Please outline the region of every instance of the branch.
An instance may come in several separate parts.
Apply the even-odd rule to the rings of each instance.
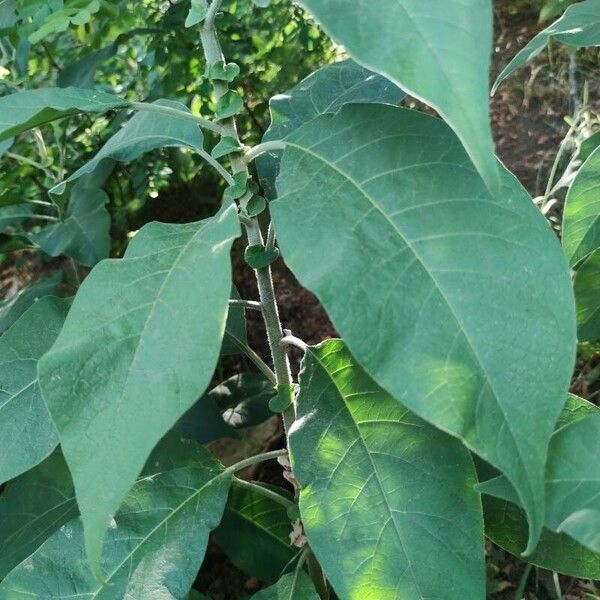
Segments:
[[[162,114],[194,122],[201,127],[221,135],[223,134],[223,127],[220,125],[202,117],[184,111],[169,107],[142,102],[133,102],[129,105],[135,110]]]

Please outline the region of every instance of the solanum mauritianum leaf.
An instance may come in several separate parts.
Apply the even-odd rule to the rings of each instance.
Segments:
[[[203,134],[199,127],[190,121],[169,115],[143,112],[136,114],[112,137],[106,143],[95,156],[62,182],[50,191],[54,194],[62,194],[67,184],[97,169],[101,161],[108,159],[123,161],[130,161],[151,150],[163,147],[186,147],[196,150],[203,150]],[[152,104],[190,113],[189,109],[179,102],[167,100],[158,100]]]
[[[107,600],[127,597],[133,600],[186,598],[203,559],[209,534],[221,519],[232,477],[204,448],[192,442],[181,441],[175,436],[168,436],[152,454],[145,470],[128,495],[109,529],[103,562],[104,582],[98,581],[87,564],[83,527],[80,519],[73,520],[60,527],[39,549],[7,575],[0,585],[0,599],[27,597],[62,599],[85,597]]]
[[[152,223],[142,228],[132,241],[123,259],[104,261],[97,265],[79,289],[64,327],[55,344],[39,363],[40,385],[58,431],[62,448],[73,477],[86,537],[86,545],[92,565],[98,571],[106,527],[139,473],[153,447],[205,390],[212,376],[221,346],[231,288],[230,246],[240,230],[235,207],[229,205],[214,217],[198,223],[179,225]]]
[[[320,116],[288,136],[277,184],[279,198],[270,207],[282,256],[301,283],[318,296],[353,355],[370,376],[400,402],[441,429],[459,437],[470,448],[509,477],[522,500],[531,522],[531,550],[541,532],[544,510],[544,473],[548,443],[565,400],[575,356],[575,310],[569,269],[557,239],[527,193],[507,171],[502,172],[502,193],[491,195],[452,131],[442,121],[415,111],[393,107],[356,105],[344,108],[339,114]]]
[[[581,167],[571,185],[566,198],[563,216],[563,230],[562,239],[563,247],[571,265],[575,265],[591,253],[600,248],[600,199],[597,192],[600,181],[600,148],[597,148],[587,159]]]
[[[18,92],[0,98],[0,141],[7,139],[27,130],[43,125],[58,119],[83,113],[102,114],[113,109],[125,108],[129,106],[129,102],[115,95],[96,90],[72,88],[45,88]]]
[[[77,509],[74,490],[69,470],[58,448],[40,464],[10,482],[0,496],[0,580],[5,578],[8,573],[36,550],[58,528],[77,516]]]
[[[597,406],[571,395],[558,423],[550,448],[546,489],[548,497],[548,507],[544,531],[535,552],[526,560],[541,567],[577,577],[593,579],[600,579],[600,540],[597,535],[600,530],[600,506],[597,499],[600,495],[600,480],[597,474],[598,459],[600,455],[599,437],[600,411]],[[483,500],[487,536],[495,543],[515,555],[519,555],[527,530],[526,519],[512,488],[504,476],[485,481],[478,487],[484,493]]]
[[[277,580],[298,553],[298,548],[291,545],[289,535],[291,531],[291,521],[284,506],[253,490],[234,484],[231,488],[228,500],[222,520],[215,532],[219,545],[236,567],[262,581],[273,582]],[[274,489],[284,497],[287,491]]]
[[[263,138],[263,142],[283,139],[305,123],[322,114],[336,113],[344,106],[351,103],[378,103],[399,104],[406,94],[395,84],[384,77],[366,69],[352,60],[348,59],[320,68],[285,93],[273,97],[269,103],[271,118],[271,123]],[[256,163],[257,171],[268,199],[276,198],[275,181],[279,168],[281,151],[272,151],[258,157]]]
[[[577,311],[578,337],[580,341],[594,341],[600,339],[600,250],[597,250],[585,260],[585,261],[578,269],[575,279],[575,283],[574,287],[575,291]]]
[[[459,441],[429,425],[410,413],[370,379],[352,357],[342,341],[333,340],[307,349],[300,378],[300,391],[297,403],[298,418],[290,432],[290,455],[295,476],[301,484],[300,501],[301,518],[311,548],[340,599],[388,600],[442,598],[450,599],[483,598],[485,593],[483,522],[480,498],[473,488],[477,478],[470,455]],[[430,567],[435,555],[435,569]]]
[[[562,421],[562,425],[553,435],[549,450],[546,483],[547,508],[544,525],[547,529],[556,533],[565,533],[600,557],[600,459],[600,409],[580,399],[575,399],[580,403],[585,404],[589,409],[586,413],[570,411]],[[505,476],[500,477],[484,482],[479,487],[480,491],[515,504],[520,504]]]
[[[534,37],[512,60],[503,70],[498,77],[494,85],[494,92],[509,75],[539,54],[548,44],[552,40],[562,43],[574,48],[600,45],[600,0],[587,0],[582,2],[578,2],[568,7],[562,17]]]
[[[0,483],[5,482],[35,466],[48,456],[58,443],[57,433],[42,396],[38,381],[37,362],[51,347],[59,334],[68,311],[70,301],[48,296],[34,303],[0,338],[0,438],[2,442],[2,451],[0,455]]]
[[[488,82],[492,48],[493,25],[492,4],[491,0],[380,0],[369,2],[349,2],[345,0],[301,0],[301,4],[307,8],[333,39],[343,45],[350,55],[360,64],[391,79],[409,93],[435,108],[447,121],[459,136],[474,163],[490,189],[496,190],[499,184],[498,166],[494,154],[488,111]]]
[[[310,578],[304,570],[300,569],[292,573],[282,576],[278,582],[272,586],[263,590],[252,596],[253,600],[319,600],[319,597]]]

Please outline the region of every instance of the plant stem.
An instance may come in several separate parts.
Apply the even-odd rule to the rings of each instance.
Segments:
[[[277,385],[277,380],[275,375],[268,365],[264,362],[256,352],[246,344],[227,332],[224,333],[228,338],[233,343],[248,357],[267,378],[274,386]]]
[[[272,490],[254,482],[248,481],[242,479],[236,478],[235,483],[240,486],[258,493],[266,497],[287,508],[294,506],[294,502],[277,493]]]
[[[244,156],[246,162],[248,163],[254,160],[259,156],[267,152],[284,150],[286,146],[285,142],[277,140],[278,141],[268,141],[257,145],[247,151]]]
[[[203,150],[197,149],[196,148],[196,152],[211,166],[224,178],[228,185],[234,185],[235,181],[229,172],[214,158],[209,154]]]
[[[223,129],[220,125],[202,117],[180,110],[175,109],[170,107],[142,102],[133,102],[129,105],[135,110],[162,114],[182,119],[194,122],[202,127],[218,134],[222,134]]]
[[[298,348],[304,352],[307,350],[308,346],[304,341],[292,335],[288,335],[281,339],[283,344],[291,345]]]
[[[270,267],[255,270],[260,300],[270,349],[273,361],[276,383],[283,386],[292,384],[292,378],[286,350],[281,341],[283,334],[274,292],[273,282]],[[221,4],[221,0],[213,0],[209,8],[207,16],[200,30],[201,43],[207,63],[211,65],[225,61],[214,25],[215,16]],[[244,221],[248,243],[252,245],[263,245],[262,233],[257,219],[253,218],[249,221]],[[233,116],[222,123],[222,135],[232,137],[241,145],[235,119]],[[242,156],[232,155],[231,162],[234,173],[241,172],[248,172],[246,159]],[[293,405],[284,413],[283,418],[286,435],[295,417],[295,409]],[[213,82],[215,94],[218,98],[226,94],[229,89],[227,82],[217,80]]]
[[[41,164],[27,157],[14,153],[10,152],[6,152],[5,155],[7,157],[40,170],[50,179],[54,179],[53,174],[45,167]]]
[[[233,474],[253,465],[270,460],[275,459],[281,456],[287,456],[287,449],[281,449],[279,450],[271,451],[253,456],[236,463],[225,469],[225,472]]]
[[[238,299],[229,299],[229,306],[240,306],[249,309],[260,311],[263,309],[260,303],[255,301]]]
[[[315,586],[315,588],[321,600],[329,600],[329,591],[326,579],[322,569],[315,557],[313,553],[309,550],[306,555],[307,564],[311,578]]]

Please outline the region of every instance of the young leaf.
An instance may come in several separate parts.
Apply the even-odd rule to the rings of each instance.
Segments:
[[[45,88],[34,90],[29,90],[15,93],[0,98],[0,141],[7,139],[27,130],[37,127],[58,119],[83,113],[102,114],[113,109],[126,108],[129,102],[117,96],[96,90],[92,90],[72,88]]]
[[[244,257],[245,261],[251,268],[256,269],[266,268],[267,267],[279,258],[279,250],[275,247],[269,249],[260,244],[248,246],[245,250]]]
[[[236,567],[248,574],[268,583],[276,581],[291,562],[299,550],[290,544],[291,523],[285,507],[257,492],[234,484],[231,489],[223,518],[215,533],[219,546]],[[285,490],[274,489],[285,496]]]
[[[398,104],[405,96],[404,91],[387,79],[362,67],[352,60],[346,60],[320,68],[284,94],[273,97],[269,102],[271,117],[271,125],[263,137],[263,142],[283,139],[305,123],[322,114],[338,112],[343,106],[352,103],[377,103]],[[257,170],[267,197],[271,199],[276,198],[275,181],[279,168],[281,151],[273,151],[258,157],[256,162]]]
[[[36,282],[20,291],[4,301],[0,302],[0,332],[3,332],[15,323],[27,309],[40,299],[46,296],[55,295],[62,281],[62,273],[59,272],[47,278],[38,279]]]
[[[199,127],[192,122],[167,115],[145,112],[135,114],[100,150],[95,157],[82,166],[63,182],[54,187],[50,192],[54,194],[60,194],[65,190],[66,184],[94,171],[102,161],[109,158],[120,161],[130,161],[151,150],[163,147],[186,147],[196,150],[203,150],[203,136]],[[157,100],[154,104],[190,113],[189,109],[179,102],[167,100]]]
[[[600,247],[600,198],[597,192],[600,182],[600,148],[597,148],[582,165],[570,187],[566,199],[563,217],[563,232],[562,239],[563,247],[571,265],[573,266]]]
[[[226,64],[223,62],[219,62],[210,66],[208,73],[209,80],[221,80],[231,82],[240,74],[240,67],[235,63],[230,63]]]
[[[52,598],[56,600],[66,600],[74,597],[147,599],[154,598],[185,598],[189,592],[204,556],[209,533],[220,522],[232,477],[199,445],[168,436],[153,453],[143,474],[126,498],[121,509],[112,522],[107,535],[106,550],[102,566],[106,576],[103,584],[90,571],[85,555],[84,529],[80,519],[70,521],[53,534],[37,551],[18,566],[0,584],[0,599],[23,597]]]
[[[0,484],[30,469],[48,456],[59,442],[55,428],[40,391],[37,372],[37,362],[53,345],[61,329],[71,301],[46,296],[34,304],[0,337],[0,438],[2,442],[2,451],[0,455]]]
[[[485,594],[483,523],[479,497],[473,488],[476,476],[470,455],[460,442],[421,421],[375,384],[356,363],[341,340],[332,340],[307,350],[301,372],[297,419],[290,432],[290,453],[294,474],[301,484],[300,503],[301,517],[310,546],[340,599],[363,598],[391,599],[402,598],[444,598],[448,599],[483,598]]]
[[[594,341],[600,339],[600,250],[597,250],[581,265],[577,272],[575,280],[575,292],[577,313],[578,337],[580,341]]]
[[[563,412],[550,446],[546,487],[547,500],[546,528],[534,553],[528,560],[543,567],[579,577],[597,579],[600,572],[600,480],[599,472],[600,440],[600,409],[591,403],[571,395]],[[484,482],[477,487],[484,495],[486,533],[491,540],[514,554],[519,554],[518,542],[522,539],[526,524],[519,502],[506,478],[501,476]]]
[[[319,600],[319,597],[310,578],[304,570],[300,569],[292,573],[282,576],[276,584],[270,587],[260,591],[251,597],[255,600]]]
[[[61,453],[57,450],[37,466],[9,483],[0,497],[0,580],[5,578],[8,573],[36,550],[58,528],[77,516],[77,508],[71,476]]]
[[[122,260],[107,260],[98,264],[79,289],[64,327],[55,344],[39,363],[40,385],[57,428],[64,455],[72,473],[86,536],[86,545],[92,566],[98,570],[106,527],[133,483],[154,445],[203,392],[211,379],[221,346],[231,286],[230,246],[240,230],[235,207],[229,206],[214,217],[201,222],[182,225],[150,223],[135,236]]]
[[[73,189],[70,198],[64,221],[47,226],[39,232],[30,234],[28,238],[50,256],[58,256],[63,254],[72,258],[80,264],[91,267],[101,260],[109,256],[110,246],[110,216],[105,207],[109,200],[108,196],[102,189],[76,185]]]
[[[280,198],[269,206],[283,257],[301,283],[317,295],[359,363],[379,385],[424,419],[462,439],[469,447],[508,476],[522,499],[530,520],[533,546],[540,532],[544,509],[544,471],[547,447],[565,399],[575,355],[575,315],[571,277],[560,245],[528,195],[509,173],[502,172],[503,193],[491,195],[450,129],[443,122],[418,112],[393,107],[350,106],[334,116],[324,115],[306,124],[288,138],[277,184]]]
[[[543,51],[550,41],[554,40],[573,48],[596,46],[600,45],[600,0],[586,0],[569,6],[562,17],[537,35],[522,49],[502,71],[494,84],[492,92],[494,93],[502,82],[511,74]]]
[[[229,90],[217,100],[216,115],[217,120],[223,120],[234,116],[243,109],[243,101],[240,95],[235,90]]]
[[[463,143],[471,159],[491,190],[496,191],[499,184],[498,165],[495,158],[488,112],[488,82],[492,48],[493,25],[492,4],[491,0],[432,0],[425,2],[410,0],[380,0],[376,2],[348,2],[344,0],[300,0],[302,4],[312,13],[331,37],[346,48],[350,55],[360,64],[391,79],[409,93],[433,107],[447,120]]]
[[[241,198],[246,192],[248,185],[248,174],[244,171],[240,171],[234,174],[234,184],[228,187],[225,191],[224,196],[224,200],[227,202],[232,202],[237,199]]]
[[[200,23],[205,19],[208,11],[208,7],[207,0],[191,0],[191,6],[187,17],[185,23],[185,27],[191,27]]]
[[[225,136],[218,142],[216,146],[212,149],[211,154],[212,157],[217,159],[232,153],[239,152],[242,148],[239,142],[234,138],[229,136]]]

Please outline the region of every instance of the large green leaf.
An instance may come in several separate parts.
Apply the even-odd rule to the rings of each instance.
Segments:
[[[0,580],[22,561],[32,554],[55,530],[77,516],[77,510],[72,480],[62,454],[57,450],[39,465],[10,482],[0,497]]]
[[[263,581],[270,582],[276,581],[291,562],[299,550],[290,544],[291,520],[285,508],[271,499],[250,489],[234,484],[231,489],[223,518],[215,533],[219,545],[234,565],[243,571]],[[285,490],[274,490],[285,495]]]
[[[271,125],[263,137],[263,141],[280,140],[294,131],[303,124],[322,114],[338,112],[343,106],[352,103],[381,103],[398,104],[405,96],[404,91],[387,79],[362,67],[352,60],[346,60],[323,67],[310,75],[286,93],[273,97],[270,101]],[[261,156],[257,160],[257,169],[267,197],[272,199],[276,196],[275,181],[282,152],[274,151]]]
[[[548,44],[552,40],[559,42],[574,48],[600,45],[600,0],[587,0],[569,6],[561,18],[545,29],[533,38],[512,60],[503,70],[498,77],[494,85],[494,92],[509,75],[539,54]]]
[[[473,490],[476,476],[470,453],[456,440],[414,416],[374,383],[358,365],[340,340],[333,340],[307,349],[300,379],[297,420],[290,431],[290,452],[294,474],[301,484],[300,503],[301,518],[311,547],[340,599],[387,600],[439,598],[454,599],[483,598],[485,594],[483,523],[479,495]]]
[[[577,174],[568,192],[565,205],[563,219],[563,232],[562,241],[565,252],[572,266],[600,247],[600,198],[597,191],[600,186],[600,146],[586,160]]]
[[[63,451],[72,473],[86,535],[86,543],[92,565],[99,565],[106,526],[140,471],[151,449],[205,390],[212,376],[220,350],[231,287],[231,269],[229,252],[233,239],[240,234],[235,206],[231,205],[212,218],[198,223],[179,225],[152,223],[143,227],[131,243],[123,259],[102,261],[90,274],[79,289],[64,327],[55,344],[39,363],[40,384],[58,431]]]
[[[566,397],[575,351],[575,313],[570,272],[557,239],[527,194],[511,175],[503,170],[501,194],[491,196],[454,135],[443,122],[415,111],[391,107],[350,106],[335,116],[321,116],[289,136],[277,184],[280,199],[270,204],[276,232],[285,260],[300,282],[317,295],[361,366],[397,400],[438,427],[461,438],[473,450],[510,477],[527,509],[534,543],[541,529],[544,509],[544,470],[548,443]]]
[[[293,573],[285,575],[274,585],[259,592],[251,597],[255,600],[319,600],[319,597],[309,576],[301,568]]]
[[[127,598],[131,600],[186,600],[203,558],[209,534],[221,518],[232,477],[201,446],[169,437],[153,453],[143,475],[129,493],[121,509],[112,522],[107,536],[103,570],[106,575],[104,585],[94,577],[86,561],[83,528],[80,519],[71,521],[60,528],[32,555],[13,570],[0,584],[0,599],[32,598],[64,600],[80,597],[108,600]]]
[[[0,208],[0,234],[20,224],[31,217],[33,213],[31,207],[23,204],[15,205],[14,204],[8,205],[6,204]]]
[[[2,451],[0,455],[0,484],[26,471],[46,458],[58,444],[58,437],[50,415],[42,397],[38,382],[37,367],[38,361],[53,345],[61,329],[71,301],[48,296],[33,304],[0,338],[0,438],[2,442]]]
[[[46,227],[37,233],[30,234],[28,238],[50,256],[68,255],[80,264],[92,267],[101,260],[109,256],[110,246],[110,216],[106,208],[109,199],[107,194],[102,189],[76,185],[72,192],[64,220]]]
[[[52,194],[61,194],[68,183],[94,171],[103,160],[110,159],[121,161],[130,161],[151,150],[163,147],[188,147],[198,151],[203,149],[203,133],[197,125],[187,120],[150,112],[142,112],[134,115],[100,150],[93,158],[81,167],[63,182],[51,189]],[[154,104],[190,113],[189,109],[184,105],[178,102],[167,100],[157,100]]]
[[[546,487],[548,503],[544,530],[539,544],[528,560],[540,566],[574,576],[597,579],[600,573],[600,410],[591,403],[571,395],[563,412],[550,446]],[[523,540],[526,522],[519,505],[519,501],[506,478],[501,476],[482,483],[478,487],[484,494],[486,533],[491,540],[514,554],[519,554],[519,543]]]
[[[475,165],[491,189],[496,189],[499,181],[488,114],[489,67],[492,49],[492,4],[490,0],[379,0],[372,2],[349,2],[345,0],[300,0],[302,4],[313,13],[328,34],[344,46],[355,60],[364,66],[391,79],[409,93],[435,108],[451,125],[462,141]]]
[[[56,294],[62,281],[62,273],[59,272],[47,278],[38,279],[35,283],[21,290],[4,301],[0,302],[0,333],[9,328],[30,306],[43,297]]]
[[[127,107],[130,103],[117,96],[102,91],[72,88],[45,88],[19,92],[0,98],[0,141],[6,139],[23,132],[61,118],[83,113],[102,114],[110,110]]]
[[[575,291],[577,311],[578,337],[580,341],[592,341],[600,339],[600,250],[597,250],[580,266],[577,272],[575,280]]]

